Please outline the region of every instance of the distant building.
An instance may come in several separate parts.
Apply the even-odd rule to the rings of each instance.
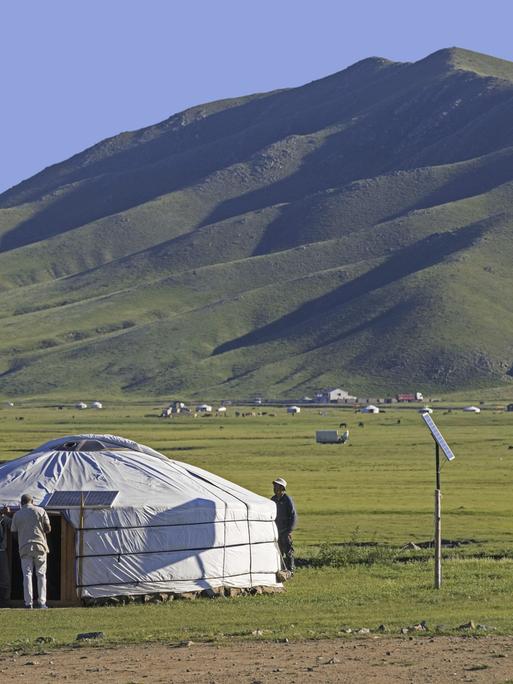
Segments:
[[[185,413],[189,413],[190,410],[183,401],[175,400],[169,406],[169,413],[166,415]]]
[[[356,400],[356,397],[350,395],[347,391],[337,388],[328,388],[316,393],[315,398],[315,402],[320,403],[353,402]]]
[[[511,412],[513,412],[513,403],[511,403],[506,406],[506,411]]]
[[[424,399],[422,392],[409,392],[407,393],[401,393],[396,395],[397,401],[400,402],[404,402],[423,401]]]
[[[300,407],[296,406],[289,406],[287,409],[287,413],[292,414],[299,414],[301,411]]]
[[[397,394],[397,401],[400,402],[412,402],[416,400],[416,397],[414,393],[401,393]]]

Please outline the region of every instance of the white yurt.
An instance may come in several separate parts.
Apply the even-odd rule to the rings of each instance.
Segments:
[[[423,407],[419,409],[418,408],[418,412],[422,414],[431,414],[433,413],[433,409],[429,407]]]
[[[462,410],[466,412],[479,413],[481,412],[481,409],[479,407],[473,406],[467,406]]]
[[[212,411],[212,406],[205,403],[206,404],[201,404],[196,406],[196,411],[198,412],[207,413],[211,413]]]
[[[80,401],[75,404],[75,408],[80,409],[80,410],[87,409],[87,404],[84,402]]]
[[[98,401],[93,401],[91,404],[91,408],[96,409],[102,409],[103,407],[103,406],[102,402]]]
[[[360,409],[360,413],[378,414],[380,411],[378,407],[374,405],[370,404],[370,405],[364,407]]]
[[[301,408],[297,406],[290,406],[287,408],[287,412],[290,414],[298,414],[301,412]]]
[[[88,434],[67,436],[43,444],[30,453],[0,466],[0,502],[16,509],[22,494],[27,493],[49,513],[53,528],[48,573],[52,574],[52,556],[58,578],[49,577],[49,587],[54,584],[52,599],[68,603],[101,601],[107,597],[148,599],[148,595],[163,595],[266,587],[280,590],[276,575],[281,568],[281,559],[277,545],[276,510],[274,502],[199,468],[169,459],[148,447],[117,436]],[[15,574],[19,561],[11,567]]]

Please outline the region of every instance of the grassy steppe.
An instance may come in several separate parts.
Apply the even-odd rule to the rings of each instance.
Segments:
[[[264,630],[264,639],[336,636],[343,626],[375,628],[383,622],[393,630],[422,620],[450,631],[470,619],[513,634],[512,594],[513,590],[513,501],[510,495],[513,436],[513,416],[490,408],[477,415],[439,410],[434,417],[458,458],[443,467],[443,538],[474,542],[444,551],[444,583],[441,591],[432,590],[433,568],[430,553],[399,550],[406,542],[430,540],[433,529],[434,450],[432,440],[416,411],[391,409],[377,416],[362,416],[349,409],[305,410],[298,416],[288,416],[283,408],[261,408],[273,415],[236,418],[232,407],[229,417],[158,419],[157,404],[132,404],[96,412],[29,406],[0,410],[1,457],[13,458],[54,436],[79,432],[113,432],[143,442],[174,458],[202,466],[266,496],[271,494],[270,481],[278,475],[286,477],[301,517],[295,536],[298,557],[304,561],[284,595],[113,608],[53,609],[47,613],[1,610],[2,629],[0,643],[31,642],[39,635],[53,636],[58,643],[71,642],[78,631],[105,631],[107,639],[118,641],[169,639],[221,639],[228,636],[250,637],[253,630]],[[347,446],[315,445],[313,437],[315,429],[336,427],[343,421],[348,423],[352,440]],[[319,545],[330,542],[324,562],[338,558],[342,566],[319,565]],[[358,546],[364,542],[375,542],[378,546]]]

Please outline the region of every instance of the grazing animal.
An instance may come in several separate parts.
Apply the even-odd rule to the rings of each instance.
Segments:
[[[397,419],[397,424],[401,424],[401,419]]]
[[[343,422],[339,424],[339,428],[347,428],[347,423]]]
[[[341,436],[340,440],[342,444],[345,444],[349,439],[349,430],[346,430]]]
[[[358,427],[359,427],[363,428],[364,426],[364,422],[359,421],[361,422],[358,423]]]

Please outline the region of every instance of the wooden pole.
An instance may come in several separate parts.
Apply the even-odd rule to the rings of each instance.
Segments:
[[[81,492],[80,516],[79,523],[79,547],[78,570],[78,579],[77,583],[78,587],[78,596],[81,600],[83,591],[82,585],[83,565],[84,536],[83,528],[84,526],[84,494]]]
[[[441,534],[441,495],[440,472],[440,467],[439,446],[436,442],[436,478],[435,501],[435,527],[434,536],[435,558],[435,570],[434,585],[436,589],[440,588],[442,583],[441,548],[441,543],[442,539]]]

